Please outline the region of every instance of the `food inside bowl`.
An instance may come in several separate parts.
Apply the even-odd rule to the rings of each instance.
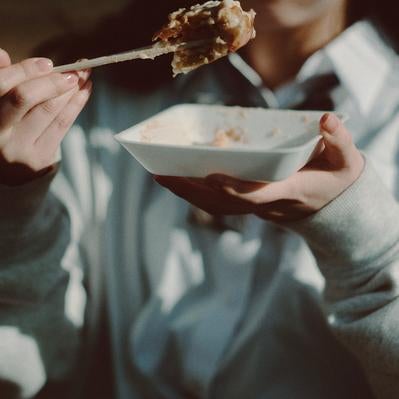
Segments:
[[[186,129],[180,130],[172,129],[175,133],[171,138],[170,131],[166,127],[162,128],[157,122],[152,122],[145,125],[141,131],[140,140],[142,143],[165,144],[204,146],[225,148],[237,145],[243,145],[250,144],[248,136],[244,130],[240,127],[234,128],[219,128],[215,129],[212,141],[197,141],[190,137],[189,131]]]
[[[179,104],[171,107],[114,136],[132,155],[140,163],[151,173],[159,175],[203,178],[214,173],[221,173],[249,180],[276,181],[285,179],[300,169],[318,154],[322,139],[319,128],[319,123],[324,111],[303,111],[256,108],[244,108],[233,106],[189,104]],[[346,119],[344,115],[337,114],[342,120]]]
[[[148,121],[141,126],[139,136],[140,142],[150,144],[160,144],[184,146],[194,146],[226,148],[233,148],[251,146],[274,146],[289,142],[296,139],[287,128],[278,123],[270,124],[266,127],[257,126],[256,134],[251,126],[254,122],[248,113],[248,109],[236,107],[228,111],[215,111],[218,119],[214,126],[209,126],[210,119],[193,119],[181,114],[176,118],[168,119],[158,116]],[[317,134],[319,127],[319,118],[302,112],[296,119],[295,131],[300,131],[304,136]]]
[[[254,20],[256,13],[252,10],[245,12],[238,1],[228,0],[209,1],[201,5],[195,5],[188,9],[184,8],[169,15],[169,23],[154,35],[153,41],[159,40],[164,43],[172,45],[191,42],[202,42],[201,46],[185,47],[176,51],[172,64],[174,75],[191,71],[202,65],[207,64],[236,51],[255,37]]]
[[[239,128],[229,128],[227,129],[218,129],[215,134],[214,140],[209,144],[210,146],[223,148],[224,147],[228,147],[235,144],[249,144],[249,141],[245,134],[243,130]]]

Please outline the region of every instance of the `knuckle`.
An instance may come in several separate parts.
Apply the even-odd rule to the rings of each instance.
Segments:
[[[56,127],[60,130],[64,130],[69,129],[69,128],[72,123],[72,119],[67,115],[60,115],[55,119]]]
[[[27,59],[22,61],[18,64],[16,64],[16,66],[19,70],[17,71],[26,79],[27,79],[31,76],[32,78],[35,74],[33,72],[35,69],[34,64],[34,60],[32,59]]]
[[[56,75],[51,75],[49,76],[49,80],[51,83],[55,95],[60,95],[64,93],[69,89],[66,79],[60,74],[54,74]]]
[[[25,108],[32,104],[34,96],[33,97],[32,93],[28,92],[21,88],[17,87],[10,92],[9,99],[12,105],[16,108]]]
[[[346,134],[343,139],[343,141],[344,145],[350,147],[348,146],[352,146],[354,145],[352,136],[350,134]]]
[[[41,108],[46,115],[54,115],[57,111],[57,105],[55,101],[53,100],[49,100],[40,105]]]
[[[338,144],[342,144],[344,146],[349,146],[353,145],[353,138],[351,133],[343,126],[341,130],[339,135],[337,136],[337,140],[336,140]]]

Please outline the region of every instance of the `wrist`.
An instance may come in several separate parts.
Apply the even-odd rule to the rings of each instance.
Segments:
[[[49,173],[56,168],[56,164],[52,164],[43,168],[36,170],[29,166],[23,163],[19,162],[10,162],[6,161],[4,157],[0,155],[0,185],[11,187],[23,185],[33,181],[42,177]]]
[[[360,264],[365,270],[365,264],[387,252],[399,235],[399,207],[391,193],[383,184],[371,165],[368,159],[360,177],[339,196],[318,212],[303,220],[296,222],[282,224],[286,227],[300,234],[307,241],[317,258],[325,264],[334,266],[338,263],[346,266],[351,265],[355,268]]]
[[[24,185],[40,178],[51,172],[55,169],[55,165],[49,166],[38,171],[33,170],[26,166],[22,164],[13,164],[6,167],[1,166],[0,177],[0,185],[11,187]]]
[[[11,186],[0,184],[0,231],[4,230],[9,234],[14,234],[28,226],[38,212],[46,197],[51,183],[57,173],[58,165],[53,165],[47,173],[33,180],[24,184]]]
[[[58,165],[61,159],[61,153],[59,149],[52,159],[48,163],[36,168],[33,167],[21,162],[8,162],[0,153],[0,186],[15,187],[25,185],[40,179],[45,176],[56,172],[58,168]]]

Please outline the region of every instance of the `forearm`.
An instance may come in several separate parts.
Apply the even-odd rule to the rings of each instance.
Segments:
[[[76,252],[72,250],[73,244],[70,234],[70,219],[64,206],[47,190],[53,176],[48,175],[39,181],[25,186],[12,189],[0,187],[1,198],[0,239],[0,397],[5,389],[13,389],[12,395],[7,393],[9,398],[32,397],[47,382],[61,382],[70,377],[74,367],[80,343],[80,326],[68,313],[70,297],[68,293],[76,282],[71,279],[68,263],[79,262]]]
[[[328,205],[317,214],[301,222],[289,224],[288,227],[300,233],[308,242],[326,279],[325,302],[330,324],[339,339],[357,356],[366,372],[377,396],[383,398],[399,398],[399,353],[396,349],[399,345],[399,328],[397,322],[399,315],[399,208],[397,203],[375,174],[370,165],[366,165],[366,169],[360,178],[338,198]]]

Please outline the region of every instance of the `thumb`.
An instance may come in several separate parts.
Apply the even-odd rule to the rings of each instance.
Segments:
[[[345,167],[350,163],[353,158],[355,152],[360,154],[353,143],[351,134],[337,116],[331,113],[325,113],[320,121],[320,132],[324,139],[325,149],[323,154],[327,159],[330,164],[339,168]]]

